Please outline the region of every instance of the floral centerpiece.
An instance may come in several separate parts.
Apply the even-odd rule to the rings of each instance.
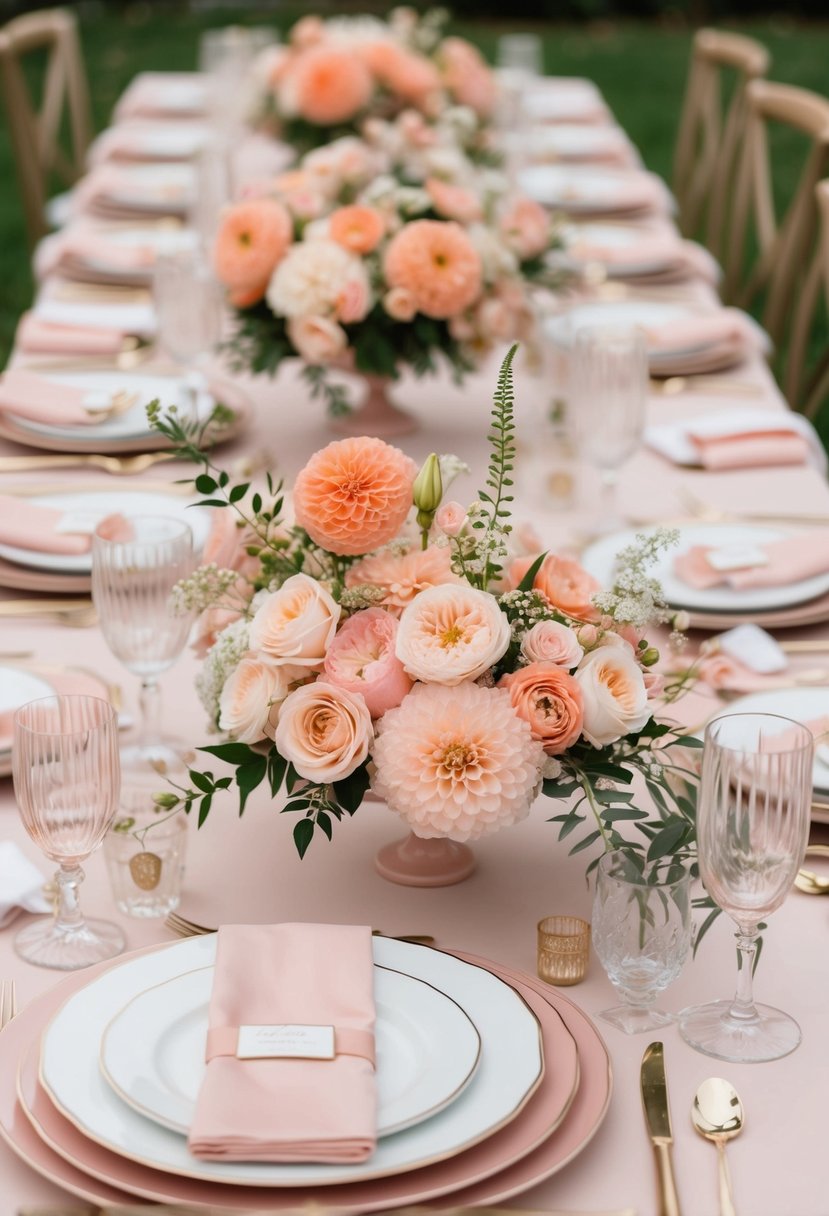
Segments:
[[[473,45],[458,37],[445,37],[446,10],[433,9],[421,16],[409,8],[394,9],[386,21],[371,16],[303,17],[291,30],[286,45],[267,50],[255,65],[251,114],[253,121],[268,127],[291,146],[303,151],[329,143],[342,135],[359,134],[366,119],[391,117],[411,107],[433,121],[451,107],[463,107],[473,119],[469,150],[485,153],[489,145],[487,125],[494,112],[498,97],[495,75]]]
[[[501,369],[490,429],[491,459],[485,487],[469,507],[443,497],[460,461],[431,456],[420,471],[403,452],[374,437],[335,441],[312,457],[293,483],[290,523],[284,493],[269,477],[267,498],[212,466],[190,424],[153,410],[153,423],[186,455],[204,464],[194,486],[219,510],[204,566],[176,590],[182,607],[203,611],[197,640],[205,659],[196,686],[212,725],[229,739],[200,749],[234,766],[233,777],[191,770],[191,784],[157,795],[159,807],[197,812],[201,826],[217,794],[235,784],[243,802],[265,780],[274,798],[284,792],[300,857],[319,833],[331,839],[334,823],[356,812],[370,788],[419,840],[467,842],[525,819],[539,792],[572,802],[554,816],[563,837],[583,827],[576,849],[596,844],[652,855],[689,849],[694,839],[694,809],[678,744],[696,744],[654,717],[657,653],[643,635],[649,622],[667,613],[645,568],[659,542],[645,540],[629,554],[615,587],[606,592],[574,562],[551,553],[511,560],[510,491],[515,454],[512,385],[513,346]],[[652,813],[641,808],[629,786],[637,773],[651,793]],[[405,853],[386,869],[405,882]],[[627,843],[618,828],[627,819],[640,837]]]
[[[392,434],[411,427],[411,418],[376,400],[405,367],[420,377],[446,361],[458,380],[498,342],[533,342],[535,317],[532,291],[561,281],[544,259],[559,237],[549,214],[536,202],[510,193],[501,175],[474,170],[452,144],[418,146],[418,120],[379,127],[373,143],[346,137],[306,155],[296,169],[263,186],[260,193],[226,209],[213,253],[216,272],[236,310],[236,333],[231,343],[238,368],[274,374],[286,357],[300,357],[315,395],[324,395],[333,414],[348,413],[346,390],[327,376],[328,368],[352,370],[367,378],[375,398],[351,424],[357,433]],[[425,177],[417,184],[402,176],[387,145],[394,139],[405,144],[409,166],[416,154]]]

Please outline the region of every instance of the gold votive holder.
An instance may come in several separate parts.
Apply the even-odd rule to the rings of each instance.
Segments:
[[[591,932],[590,924],[579,917],[567,915],[553,915],[540,920],[537,929],[537,975],[546,982],[558,986],[569,986],[581,982],[585,976],[589,960]]]

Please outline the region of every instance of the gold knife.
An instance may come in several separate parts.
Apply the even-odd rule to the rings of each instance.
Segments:
[[[671,1150],[673,1141],[665,1071],[663,1043],[658,1041],[647,1046],[642,1061],[640,1075],[640,1082],[645,1120],[649,1136],[654,1147],[659,1189],[659,1216],[682,1216],[674,1177]]]

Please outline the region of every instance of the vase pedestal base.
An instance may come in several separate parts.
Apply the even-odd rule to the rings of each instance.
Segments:
[[[380,848],[375,859],[375,867],[383,878],[401,885],[424,887],[435,887],[453,885],[467,879],[476,869],[476,859],[471,849],[464,844],[444,838],[423,839],[411,832],[407,837]]]
[[[365,376],[363,378],[368,390],[360,405],[351,412],[331,419],[330,426],[337,433],[344,436],[365,436],[388,438],[412,433],[418,429],[418,423],[414,417],[394,404],[388,393],[390,381],[385,377]]]

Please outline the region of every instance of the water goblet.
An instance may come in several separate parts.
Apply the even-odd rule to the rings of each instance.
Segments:
[[[600,1013],[603,1019],[627,1033],[655,1030],[673,1022],[675,1016],[653,1007],[657,998],[679,974],[688,956],[691,942],[691,871],[678,859],[668,858],[648,863],[623,851],[607,853],[599,862],[592,919],[594,949],[623,1003]]]
[[[121,750],[121,768],[136,779],[182,767],[184,756],[191,751],[191,744],[161,734],[160,720],[161,710],[158,676],[175,662],[185,645],[194,614],[174,608],[170,597],[177,582],[191,574],[196,565],[191,528],[178,518],[140,516],[131,518],[128,537],[113,539],[96,530],[92,542],[92,595],[103,635],[110,649],[129,671],[141,678],[141,721],[137,742]]]
[[[645,423],[648,367],[644,335],[638,328],[582,327],[575,333],[571,352],[570,389],[567,415],[576,447],[583,459],[598,468],[601,474],[602,491],[597,532],[616,531],[621,525],[617,509],[616,493],[619,469],[640,445]]]
[[[81,695],[55,695],[26,703],[15,714],[12,759],[14,788],[24,829],[47,857],[59,866],[56,876],[57,900],[53,919],[40,918],[17,934],[14,945],[20,957],[38,966],[72,971],[111,958],[123,949],[125,942],[119,927],[105,920],[86,920],[79,909],[78,888],[84,877],[81,864],[100,844],[117,810],[120,782],[117,715],[112,705],[100,698]]]
[[[193,419],[198,418],[198,394],[206,385],[202,367],[209,359],[221,336],[223,305],[221,289],[202,251],[195,247],[159,255],[155,264],[153,278],[153,298],[161,342],[167,354],[184,372],[184,392],[187,413]]]
[[[683,1009],[680,1018],[680,1033],[691,1046],[707,1055],[735,1062],[758,1062],[780,1058],[798,1047],[802,1034],[794,1018],[772,1007],[753,1002],[753,970],[757,949],[758,925],[784,902],[803,860],[808,839],[813,777],[813,737],[807,727],[772,714],[736,714],[715,719],[706,727],[697,818],[699,869],[707,892],[737,925],[738,971],[735,998]]]

